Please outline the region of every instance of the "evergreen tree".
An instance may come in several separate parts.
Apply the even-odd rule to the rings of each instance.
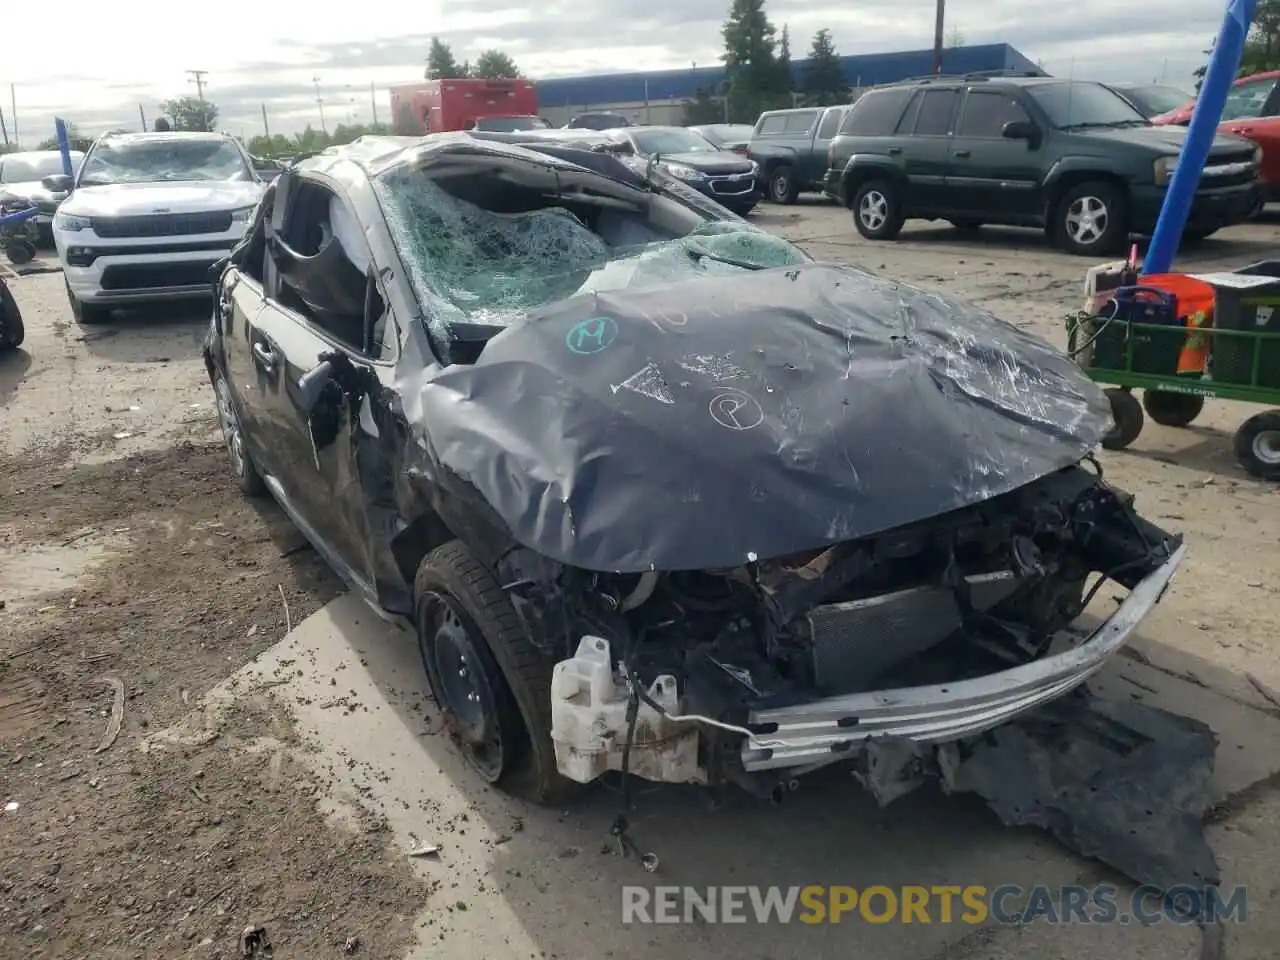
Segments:
[[[442,41],[437,37],[432,36],[425,75],[426,79],[448,79],[468,76],[468,71],[466,65],[459,65],[456,61],[450,45]]]
[[[725,94],[728,100],[730,119],[741,122],[754,122],[763,110],[789,105],[790,92],[778,68],[776,29],[768,19],[764,10],[764,0],[732,0],[729,16],[722,29],[725,51],[721,58],[726,66]]]
[[[792,69],[789,33],[789,27],[784,23],[779,45],[777,62],[780,92],[784,90],[790,95],[794,89],[794,77]]]
[[[495,49],[491,49],[483,52],[479,55],[472,69],[472,75],[489,79],[514,79],[520,76],[518,67],[509,55],[502,51]]]
[[[809,54],[803,89],[807,103],[816,106],[825,106],[848,102],[849,91],[843,75],[841,63],[828,29],[822,29],[815,34]]]

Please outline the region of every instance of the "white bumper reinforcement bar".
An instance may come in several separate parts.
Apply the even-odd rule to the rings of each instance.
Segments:
[[[745,739],[740,758],[749,772],[829,763],[871,737],[892,737],[923,743],[943,743],[978,734],[1067,693],[1103,667],[1125,644],[1135,629],[1160,600],[1186,552],[1181,544],[1165,563],[1136,585],[1110,618],[1099,626],[1084,643],[1058,654],[994,674],[948,684],[877,691],[834,697],[788,707],[752,712],[749,725],[768,724],[776,728]]]

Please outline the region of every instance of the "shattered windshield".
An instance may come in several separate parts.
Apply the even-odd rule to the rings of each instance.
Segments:
[[[223,139],[149,139],[129,142],[101,144],[91,152],[83,167],[80,186],[167,181],[237,181],[252,180],[253,176],[240,151],[231,141]]]
[[[732,275],[773,267],[808,263],[809,258],[790,243],[740,220],[706,221],[684,236],[675,237],[652,224],[646,212],[603,201],[597,206],[577,192],[571,200],[544,196],[529,189],[523,196],[538,199],[537,209],[498,213],[453,195],[418,169],[402,167],[386,172],[374,181],[392,236],[435,333],[447,336],[450,321],[505,327],[539,306],[590,293],[663,287],[704,277]]]

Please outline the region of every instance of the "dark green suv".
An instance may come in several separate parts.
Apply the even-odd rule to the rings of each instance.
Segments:
[[[1185,128],[1153,126],[1123,98],[1101,84],[1046,77],[931,77],[868,90],[850,110],[829,149],[824,191],[852,209],[857,230],[867,239],[895,239],[907,218],[947,219],[960,229],[975,229],[986,223],[1042,227],[1058,246],[1080,255],[1112,254],[1123,250],[1132,235],[1152,232],[1186,134]],[[1183,235],[1196,239],[1253,216],[1263,202],[1258,177],[1260,149],[1242,138],[1219,134],[1212,145]]]

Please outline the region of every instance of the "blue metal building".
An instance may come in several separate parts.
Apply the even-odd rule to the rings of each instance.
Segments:
[[[566,107],[601,104],[688,100],[695,97],[698,90],[717,91],[724,80],[724,66],[716,66],[644,72],[550,78],[536,80],[541,107]],[[933,73],[933,49],[923,49],[881,54],[849,55],[840,58],[845,79],[850,87],[865,87]],[[948,48],[943,51],[942,69],[944,73],[963,73],[998,70],[1037,71],[1037,65],[1010,45],[1001,43]],[[802,86],[807,60],[795,60],[792,65],[796,86]]]

